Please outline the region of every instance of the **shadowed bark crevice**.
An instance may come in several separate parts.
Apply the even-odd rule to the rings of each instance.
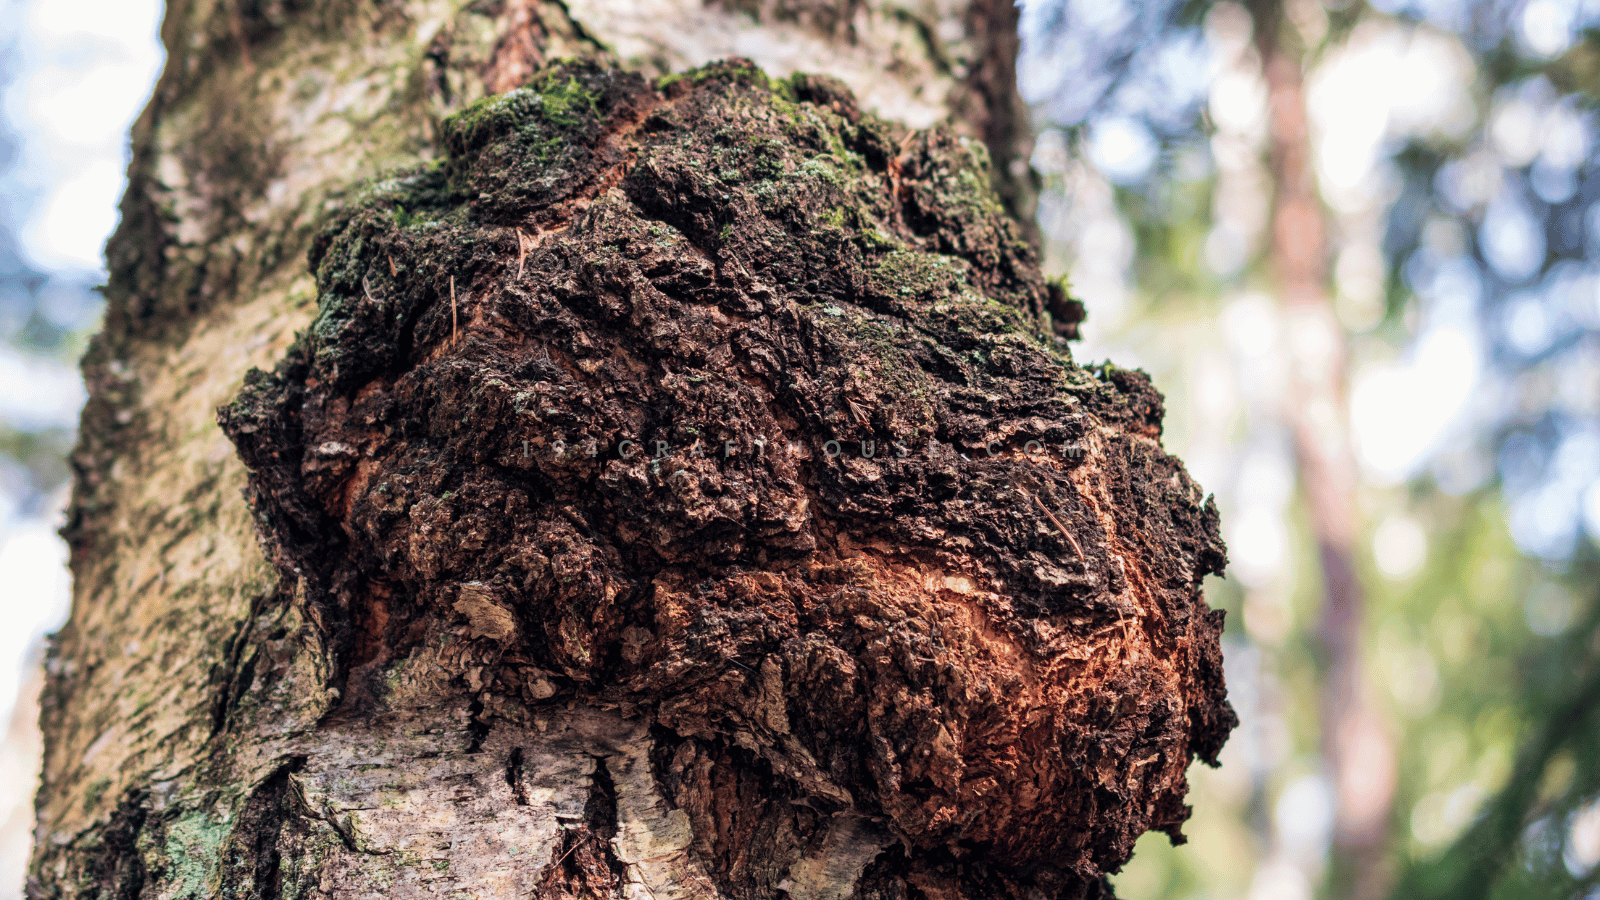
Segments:
[[[234,825],[222,863],[222,882],[235,896],[279,900],[284,897],[284,839],[286,830],[293,830],[304,812],[291,779],[295,773],[303,769],[306,761],[303,757],[292,757],[249,795]]]
[[[537,900],[601,900],[625,897],[626,865],[618,859],[611,844],[619,832],[616,789],[604,757],[596,757],[590,789],[581,818],[561,822],[561,838],[533,896]]]

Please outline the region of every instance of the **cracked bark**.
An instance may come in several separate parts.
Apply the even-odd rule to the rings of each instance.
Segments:
[[[171,4],[164,27],[169,66],[136,130],[123,222],[111,243],[107,323],[84,364],[90,387],[70,522],[75,608],[51,652],[43,721],[47,744],[30,897],[771,897],[1096,897],[1145,829],[1179,834],[1188,761],[1213,758],[1232,723],[1200,577],[1223,566],[1214,509],[1159,444],[1160,398],[1139,372],[1076,367],[1054,335],[1076,326],[1072,302],[1040,277],[1033,248],[1003,207],[1026,210],[1025,131],[1010,83],[1010,6],[993,2],[922,4],[418,3]],[[737,52],[764,66],[724,65],[648,80]],[[835,76],[785,78],[799,66]]]

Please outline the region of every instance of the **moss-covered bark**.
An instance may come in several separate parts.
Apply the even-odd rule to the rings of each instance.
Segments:
[[[170,69],[140,127],[124,223],[112,245],[111,315],[86,366],[92,388],[71,527],[78,597],[53,654],[45,717],[47,752],[32,897],[880,897],[1097,896],[1143,830],[1178,832],[1187,762],[1214,756],[1231,723],[1200,577],[1223,563],[1213,510],[1159,444],[1160,398],[1139,373],[1075,367],[1056,335],[1076,324],[1071,302],[1040,278],[1032,249],[995,194],[982,122],[914,132],[860,110],[850,89],[824,76],[772,77],[750,64],[719,65],[650,80],[613,67],[625,32],[583,23],[581,5],[512,3],[256,8],[176,6],[166,22]],[[851,46],[833,24],[782,10],[764,19],[716,9],[753,29],[795,29]],[[971,76],[940,95],[953,113],[978,102]],[[898,18],[865,4],[853,15],[863,30]],[[557,50],[600,59],[545,68]]]

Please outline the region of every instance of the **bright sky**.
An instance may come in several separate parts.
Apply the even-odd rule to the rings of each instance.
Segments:
[[[73,3],[29,0],[0,7],[6,28],[15,38],[8,67],[15,79],[0,97],[9,126],[21,135],[18,155],[0,180],[14,214],[19,214],[23,251],[40,271],[78,281],[103,269],[102,248],[117,219],[117,205],[123,190],[128,127],[146,100],[163,57],[155,35],[161,6],[154,0],[83,0]],[[70,591],[66,547],[55,532],[66,490],[40,504],[27,478],[7,469],[0,480],[0,724],[9,720],[24,673],[43,634],[60,626],[66,615]],[[0,420],[20,431],[73,427],[86,394],[73,362],[0,345]],[[83,302],[80,292],[45,289],[46,318],[75,318]],[[0,879],[0,897],[11,898],[22,874],[8,870],[21,859],[7,847]],[[25,789],[5,796],[21,805],[31,802]],[[0,808],[0,820],[12,811]]]
[[[146,100],[163,55],[156,37],[161,5],[153,0],[85,0],[69,3],[34,0],[25,4],[17,50],[18,77],[4,97],[7,118],[24,137],[19,167],[28,183],[42,192],[23,229],[24,249],[45,269],[99,269],[104,241],[115,224],[127,159],[126,150],[128,128]]]
[[[5,209],[22,220],[7,224],[20,232],[22,250],[37,270],[60,277],[40,292],[41,314],[65,328],[81,327],[89,310],[80,283],[96,281],[103,270],[102,247],[115,225],[127,161],[127,132],[148,96],[163,57],[156,33],[162,4],[154,0],[20,0],[0,5],[0,32],[12,37],[6,69],[13,79],[0,98],[6,123],[21,137],[16,156],[0,175]],[[70,595],[66,547],[56,532],[67,489],[41,501],[29,477],[0,458],[0,718],[0,723],[10,722],[27,666],[37,665],[40,639],[65,621]],[[0,421],[21,432],[71,428],[86,395],[74,361],[26,351],[0,341]],[[0,821],[15,820],[15,811],[31,806],[29,780],[37,763],[13,757],[20,752],[14,736],[0,754],[9,790],[0,791]],[[0,900],[17,898],[26,859],[26,834],[7,831],[0,852]]]

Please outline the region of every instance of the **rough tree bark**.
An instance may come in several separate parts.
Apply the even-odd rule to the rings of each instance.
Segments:
[[[163,32],[169,65],[136,132],[123,221],[111,245],[107,324],[84,365],[90,386],[70,525],[76,602],[50,656],[32,897],[1096,897],[1147,829],[1179,835],[1190,759],[1213,760],[1233,722],[1220,675],[1220,614],[1206,610],[1199,583],[1225,563],[1213,506],[1159,445],[1161,399],[1139,372],[1075,366],[1060,342],[1081,309],[1045,280],[1012,212],[1028,211],[1025,131],[1010,78],[1016,37],[1010,4],[443,2],[171,4]]]

